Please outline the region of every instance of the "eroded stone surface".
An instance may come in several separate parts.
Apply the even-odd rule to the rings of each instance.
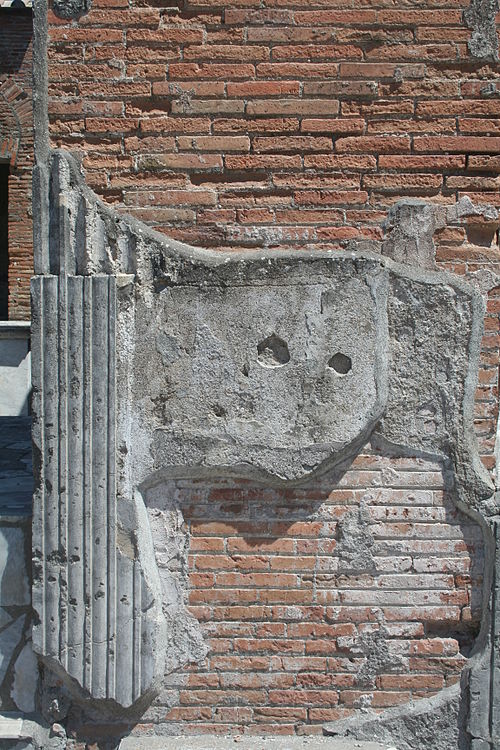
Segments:
[[[399,750],[414,750],[417,739],[426,750],[456,750],[466,748],[468,741],[464,734],[464,717],[461,713],[458,685],[444,690],[434,699],[424,699],[377,714],[372,711],[366,713],[361,718],[357,717],[349,720],[330,723],[324,726],[325,734],[338,738],[342,737],[347,741],[372,741],[396,745]]]

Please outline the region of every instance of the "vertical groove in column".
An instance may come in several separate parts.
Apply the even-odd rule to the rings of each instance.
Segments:
[[[67,303],[68,307],[68,362],[69,366],[68,389],[68,492],[68,672],[82,684],[84,681],[85,603],[85,595],[84,582],[85,578],[84,563],[85,558],[84,521],[85,445],[83,434],[84,416],[84,324],[83,277],[68,277]]]
[[[93,602],[92,597],[92,572],[93,564],[92,553],[93,549],[92,540],[93,533],[92,522],[92,497],[93,493],[92,474],[92,384],[93,376],[91,355],[93,346],[92,335],[92,277],[84,277],[83,282],[84,301],[83,308],[83,379],[82,383],[83,395],[83,467],[84,471],[83,504],[84,544],[82,552],[84,578],[83,583],[85,606],[84,629],[84,675],[83,686],[91,691],[92,685],[92,640],[93,636],[92,623]]]
[[[140,567],[137,561],[134,561],[133,566],[133,639],[132,643],[133,663],[133,698],[134,702],[141,694],[141,628],[142,624],[141,619],[141,612],[142,598],[141,583],[142,579]]]
[[[45,535],[44,531],[45,503],[44,424],[44,398],[43,383],[44,351],[45,347],[43,325],[44,316],[43,293],[43,277],[34,277],[31,282],[31,290],[33,306],[31,347],[32,357],[33,412],[35,416],[33,423],[33,430],[34,460],[39,472],[38,481],[35,491],[33,507],[33,560],[37,570],[34,577],[33,596],[33,608],[38,613],[41,624],[34,627],[33,637],[37,642],[38,647],[45,653],[46,644],[45,631],[46,614],[45,613],[46,587],[44,570],[45,550]]]
[[[127,556],[121,553],[117,557],[117,625],[116,672],[117,676],[116,687],[116,699],[124,705],[129,705],[132,701],[133,672],[134,656],[132,647],[134,634],[133,607],[134,587],[134,562]]]
[[[68,582],[67,509],[68,471],[67,398],[68,374],[67,347],[68,341],[67,330],[68,322],[67,299],[67,276],[58,276],[58,334],[57,351],[59,396],[58,403],[58,488],[59,510],[58,526],[59,572],[59,647],[58,651],[61,664],[68,669],[68,645],[67,616]]]
[[[128,706],[140,697],[143,689],[142,646],[144,580],[133,536],[126,530],[120,531],[117,520],[116,431],[116,279],[104,275],[91,277],[60,275],[34,279],[35,331],[34,352],[39,351],[38,365],[34,369],[35,395],[39,418],[38,444],[42,453],[35,520],[35,561],[40,560],[39,583],[35,585],[34,605],[42,623],[34,637],[39,652],[55,660],[95,699],[113,699]]]
[[[116,688],[115,656],[116,652],[116,552],[116,454],[116,362],[115,358],[116,342],[116,283],[114,277],[108,277],[108,309],[107,313],[108,329],[108,376],[107,449],[107,514],[108,518],[107,537],[108,571],[107,590],[108,594],[107,633],[107,683],[106,688],[108,697],[114,697]]]
[[[108,327],[107,323],[108,303],[108,278],[103,276],[97,276],[92,278],[93,290],[92,321],[92,363],[94,374],[92,381],[92,508],[93,530],[92,542],[93,554],[92,579],[92,694],[96,697],[106,698],[107,676],[106,664],[108,623],[107,613],[108,559],[107,549],[108,529],[107,485],[108,419]]]
[[[58,278],[53,276],[43,278],[42,285],[42,302],[44,313],[42,322],[44,343],[43,376],[44,407],[43,412],[44,448],[42,460],[44,465],[44,482],[46,490],[46,500],[43,519],[44,537],[45,617],[45,652],[55,657],[59,657],[59,605],[61,593],[59,584],[60,564],[59,529],[59,430],[58,345]]]

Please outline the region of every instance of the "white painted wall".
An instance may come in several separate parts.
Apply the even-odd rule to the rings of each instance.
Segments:
[[[28,403],[31,386],[30,347],[30,323],[26,321],[0,321],[0,416],[19,416],[28,414]]]

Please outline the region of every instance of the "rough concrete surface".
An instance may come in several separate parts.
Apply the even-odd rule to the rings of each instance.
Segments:
[[[472,30],[471,36],[468,42],[468,47],[470,54],[474,57],[479,59],[497,61],[499,45],[496,27],[496,14],[498,10],[498,0],[471,0],[470,6],[464,12],[464,19],[468,28]]]

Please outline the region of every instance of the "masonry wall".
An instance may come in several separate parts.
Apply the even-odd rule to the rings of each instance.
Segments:
[[[467,44],[473,31],[464,23],[465,4],[449,0],[417,3],[374,1],[366,5],[330,0],[294,4],[291,0],[237,0],[222,7],[211,0],[156,3],[100,0],[78,21],[64,21],[50,14],[49,109],[52,144],[79,156],[88,184],[108,203],[141,219],[167,235],[197,245],[244,251],[250,248],[347,248],[351,239],[379,239],[388,206],[407,196],[449,205],[465,194],[477,202],[499,205],[500,103],[496,64],[473,56]],[[298,491],[278,491],[246,484],[196,484],[165,487],[164,500],[148,509],[160,568],[189,577],[187,600],[211,647],[206,661],[166,676],[164,692],[138,723],[135,732],[320,733],[322,721],[340,718],[367,706],[380,708],[431,694],[456,681],[480,626],[483,554],[479,525],[455,509],[453,493],[442,467],[431,462],[383,455],[368,447],[340,479]],[[483,461],[493,473],[497,410],[500,290],[493,274],[499,272],[498,221],[478,216],[435,233],[438,266],[482,281],[488,306],[474,419]],[[173,561],[164,559],[166,517],[174,513],[185,527],[186,551]],[[77,713],[68,727],[77,747],[118,731],[117,727],[87,723]],[[348,542],[363,543],[370,552],[363,568]],[[376,664],[370,656],[375,650],[385,656]]]
[[[0,8],[0,161],[9,164],[8,194],[8,251],[9,255],[8,290],[8,318],[16,320],[30,319],[30,278],[33,272],[33,255],[31,193],[31,173],[33,161],[32,73],[32,22],[31,11],[6,8]]]
[[[160,550],[172,510],[180,513],[190,539],[188,561],[191,611],[199,620],[210,650],[205,662],[169,675],[164,692],[136,730],[141,733],[153,724],[167,724],[167,732],[239,732],[285,734],[321,733],[322,722],[346,717],[363,707],[384,708],[431,695],[457,681],[480,625],[484,554],[481,531],[475,523],[456,510],[440,465],[416,459],[393,459],[372,453],[369,445],[334,485],[333,477],[302,490],[273,490],[255,485],[229,483],[166,485],[160,502],[149,508],[155,546]],[[171,576],[175,562],[163,562],[162,573]]]

